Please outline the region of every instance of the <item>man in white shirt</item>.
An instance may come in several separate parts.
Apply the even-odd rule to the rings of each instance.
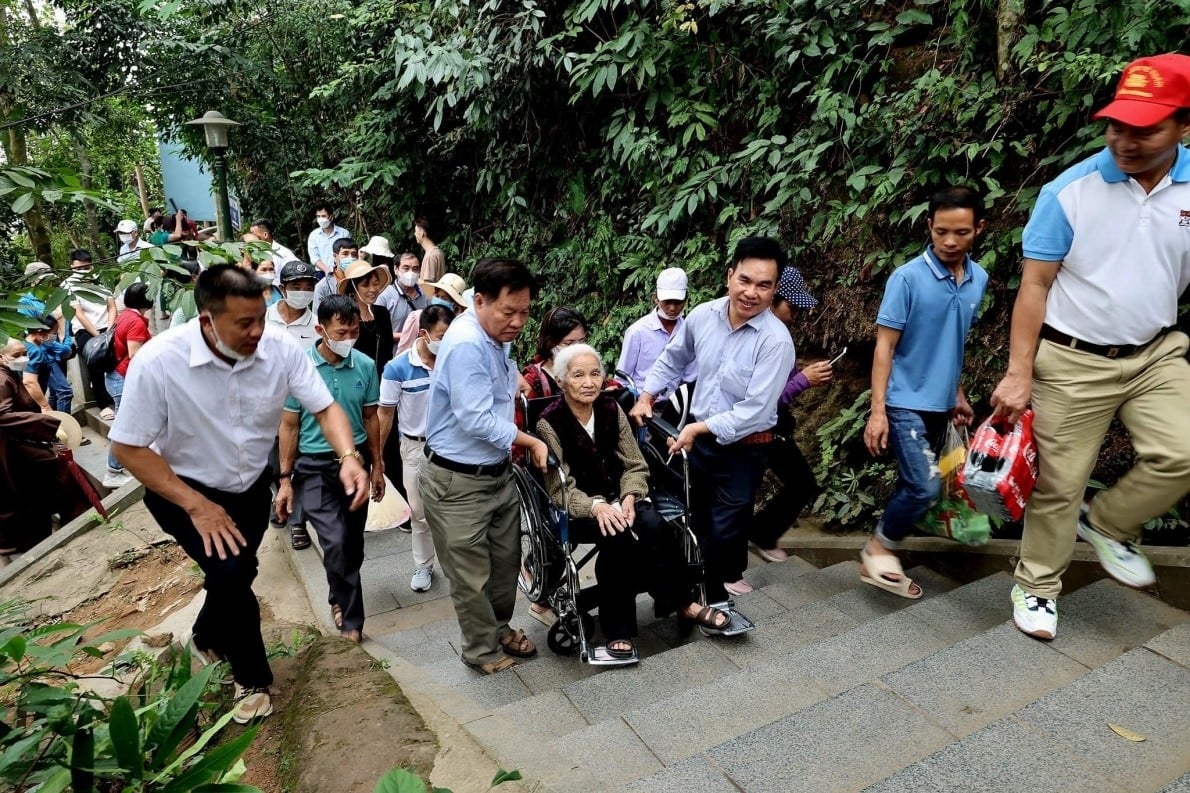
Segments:
[[[116,260],[121,263],[128,261],[136,260],[139,256],[138,251],[152,247],[149,243],[140,238],[140,230],[135,221],[127,218],[119,222],[116,228],[116,232],[120,242],[120,246]]]
[[[273,712],[268,688],[273,680],[261,634],[259,607],[251,586],[257,571],[256,553],[267,526],[270,496],[267,458],[280,422],[283,403],[290,393],[315,416],[340,465],[339,477],[357,510],[369,496],[369,479],[355,447],[350,424],[302,349],[284,334],[266,326],[263,286],[252,273],[232,265],[216,265],[201,274],[194,290],[199,318],[148,341],[129,367],[120,410],[110,434],[114,456],[146,487],[144,503],[164,531],[174,537],[204,572],[206,599],[195,621],[192,642],[195,653],[216,655],[229,662],[238,691],[234,719],[241,724]]]

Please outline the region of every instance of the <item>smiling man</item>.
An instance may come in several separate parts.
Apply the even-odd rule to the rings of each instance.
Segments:
[[[1023,236],[1024,265],[1013,313],[1008,371],[991,398],[997,412],[1015,421],[1031,400],[1041,473],[1027,508],[1012,600],[1017,628],[1039,639],[1053,639],[1057,625],[1056,601],[1078,535],[1090,543],[1106,571],[1126,586],[1145,587],[1155,583],[1154,571],[1138,546],[1144,523],[1175,505],[1190,489],[1190,414],[1184,404],[1190,389],[1190,367],[1185,359],[1190,339],[1177,329],[1178,301],[1190,282],[1190,151],[1180,143],[1190,134],[1190,55],[1167,54],[1137,59],[1124,69],[1113,100],[1094,116],[1106,120],[1106,148],[1062,173],[1042,189]],[[1088,482],[1108,427],[1115,416],[1128,428],[1137,463],[1114,485],[1084,505]]]
[[[788,329],[769,311],[782,270],[789,264],[787,254],[779,242],[768,237],[747,237],[737,244],[726,276],[727,296],[695,307],[667,345],[645,379],[644,388],[630,415],[639,420],[651,417],[655,396],[673,387],[691,364],[697,364],[699,378],[691,407],[691,419],[670,446],[673,451],[689,450],[695,484],[693,509],[704,553],[707,601],[712,604],[753,590],[743,576],[747,563],[747,527],[753,513],[755,496],[768,463],[780,396],[794,362],[794,348]]]

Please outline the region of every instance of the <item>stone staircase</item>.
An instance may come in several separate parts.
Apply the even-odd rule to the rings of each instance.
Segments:
[[[780,791],[1190,791],[1190,614],[1104,579],[1061,598],[1059,638],[1048,644],[1023,636],[1010,623],[1009,574],[1002,572],[962,584],[921,566],[908,571],[927,593],[919,602],[901,599],[860,583],[857,562],[845,562],[820,569],[800,559],[750,568],[747,577],[757,589],[737,603],[759,626],[753,633],[731,639],[680,636],[674,619],[654,620],[647,597],[639,602],[641,664],[628,668],[598,668],[548,652],[544,627],[527,616],[522,602],[514,620],[542,648],[538,656],[501,675],[484,677],[459,663],[457,625],[449,613],[446,583],[438,579],[428,594],[408,591],[408,536],[394,531],[369,536],[365,576],[370,639],[419,669],[420,686],[494,756],[550,791]],[[325,602],[325,582],[315,553],[294,553],[314,603]],[[1146,736],[1143,743],[1129,742],[1109,730],[1112,722]]]

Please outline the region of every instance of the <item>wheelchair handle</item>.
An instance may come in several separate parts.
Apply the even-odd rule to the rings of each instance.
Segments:
[[[557,470],[560,470],[561,466],[560,461],[553,452],[547,450],[547,467]]]

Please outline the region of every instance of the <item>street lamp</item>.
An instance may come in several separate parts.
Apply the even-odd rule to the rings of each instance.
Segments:
[[[201,118],[186,122],[187,125],[203,127],[207,146],[212,153],[217,196],[218,231],[221,241],[231,240],[232,229],[225,153],[229,142],[229,128],[241,125],[225,117],[219,111],[207,111]]]

